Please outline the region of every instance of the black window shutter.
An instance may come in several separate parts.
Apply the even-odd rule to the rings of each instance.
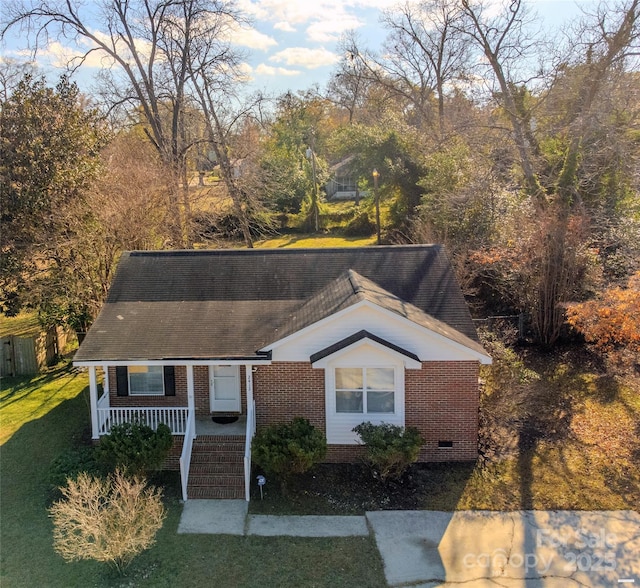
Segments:
[[[125,366],[116,366],[116,373],[117,396],[128,396],[129,391],[128,388],[128,368]]]
[[[175,366],[164,366],[164,382],[165,396],[175,396]]]

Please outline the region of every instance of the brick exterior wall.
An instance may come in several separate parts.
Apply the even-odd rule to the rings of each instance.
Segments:
[[[478,414],[479,402],[478,382],[479,366],[477,361],[463,362],[423,362],[421,370],[405,370],[405,425],[418,428],[426,442],[420,454],[419,462],[476,460],[477,455]],[[257,427],[284,422],[296,416],[306,416],[315,427],[325,430],[325,407],[324,370],[312,368],[308,363],[278,362],[268,366],[260,366],[254,377],[254,396],[256,400]],[[330,445],[325,462],[356,462],[362,456],[363,448],[357,445]],[[452,448],[438,448],[439,441],[452,442]]]
[[[328,445],[327,455],[324,460],[325,463],[357,463],[364,457],[364,447],[361,445]]]
[[[208,366],[194,366],[194,397],[196,416],[205,416],[210,414],[209,379],[209,370]]]
[[[478,362],[423,362],[422,370],[406,370],[405,375],[405,425],[417,427],[426,441],[420,455],[420,461],[455,461],[476,460],[477,454],[479,396],[478,386],[479,366]],[[453,448],[438,448],[438,441],[453,441]]]
[[[478,384],[479,362],[423,362],[422,370],[405,370],[405,425],[418,428],[426,442],[421,451],[419,461],[463,461],[477,459],[477,444],[479,399]],[[312,368],[309,363],[295,362],[276,362],[270,365],[259,366],[254,374],[254,392],[257,426],[286,422],[297,416],[306,416],[314,426],[325,432],[325,387],[324,370]],[[176,397],[144,396],[117,397],[115,386],[115,368],[109,368],[111,386],[110,401],[112,406],[187,406],[186,369],[183,365],[175,368]],[[209,415],[209,383],[207,366],[195,366],[194,373],[196,415]],[[330,445],[325,462],[356,462],[362,454],[362,447],[355,445]],[[171,455],[167,462],[168,469],[179,469],[178,462],[182,446],[182,437],[176,437]],[[242,413],[246,412],[245,366],[240,368]],[[452,442],[452,447],[439,447],[439,442]]]
[[[180,435],[173,436],[173,444],[169,454],[164,463],[162,469],[174,471],[180,471],[180,466],[179,462],[182,451],[184,439],[184,436]]]
[[[257,427],[270,424],[286,422],[297,416],[303,416],[309,420],[313,426],[325,431],[325,409],[324,370],[312,368],[310,363],[292,362],[275,362],[271,365],[259,366],[254,376],[254,397],[256,404],[256,415]]]
[[[109,367],[109,381],[110,385],[109,398],[111,407],[127,407],[131,406],[146,407],[178,406],[183,407],[188,405],[186,382],[186,368],[183,366],[175,366],[175,396],[169,396],[151,395],[147,396],[141,395],[117,396],[117,388],[116,371],[115,367]]]

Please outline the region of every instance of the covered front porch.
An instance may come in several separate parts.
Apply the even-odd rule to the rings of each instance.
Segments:
[[[97,440],[110,432],[113,426],[128,422],[142,422],[155,429],[161,422],[169,427],[177,445],[181,447],[179,462],[183,501],[189,498],[189,476],[192,469],[193,442],[199,437],[210,439],[226,437],[244,442],[244,453],[242,457],[244,472],[244,498],[249,501],[251,457],[251,441],[255,432],[255,402],[253,396],[253,374],[255,362],[227,362],[187,363],[154,361],[111,364],[88,364],[91,413],[92,439]],[[119,391],[116,372],[124,368],[134,373],[136,366],[162,366],[175,374],[170,397],[147,395],[140,395],[139,399],[131,395],[123,398]],[[215,366],[227,367],[234,365],[240,373],[240,366],[244,366],[244,379],[237,386],[238,400],[230,404],[229,399],[217,404],[212,382],[217,381]],[[211,402],[205,396],[203,380],[206,373],[210,373],[211,389]],[[222,381],[219,387],[228,396],[231,389],[227,382]],[[218,406],[235,410],[211,412]],[[240,387],[242,391],[242,401],[240,401]],[[173,406],[162,405],[171,402]]]

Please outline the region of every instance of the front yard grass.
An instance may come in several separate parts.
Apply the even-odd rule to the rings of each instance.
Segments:
[[[89,424],[87,376],[67,367],[61,366],[35,378],[1,379],[0,421],[4,439],[0,447],[0,587],[31,588],[38,586],[52,588],[124,586],[129,587],[219,586],[230,587],[298,586],[335,587],[385,586],[381,561],[372,538],[342,538],[318,539],[243,537],[204,535],[180,535],[176,532],[182,507],[177,498],[177,487],[169,486],[166,499],[168,517],[158,535],[156,545],[133,562],[124,578],[102,564],[90,561],[67,563],[53,551],[52,526],[46,513],[52,496],[49,482],[49,468],[52,461],[68,448],[87,441]]]

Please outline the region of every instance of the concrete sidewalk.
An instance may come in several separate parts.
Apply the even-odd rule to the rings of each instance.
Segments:
[[[464,585],[473,588],[502,586],[508,588],[605,588],[619,586],[640,586],[640,515],[632,511],[529,511],[509,512],[475,511],[441,512],[429,511],[387,511],[367,512],[365,516],[276,516],[247,514],[248,503],[241,500],[191,500],[186,502],[178,529],[178,533],[205,533],[264,536],[329,537],[366,536],[372,533],[383,562],[387,583],[393,587],[432,588]]]
[[[218,534],[268,536],[329,537],[368,536],[369,532],[365,516],[294,516],[248,515],[248,503],[243,500],[190,500],[185,503],[177,533]]]

